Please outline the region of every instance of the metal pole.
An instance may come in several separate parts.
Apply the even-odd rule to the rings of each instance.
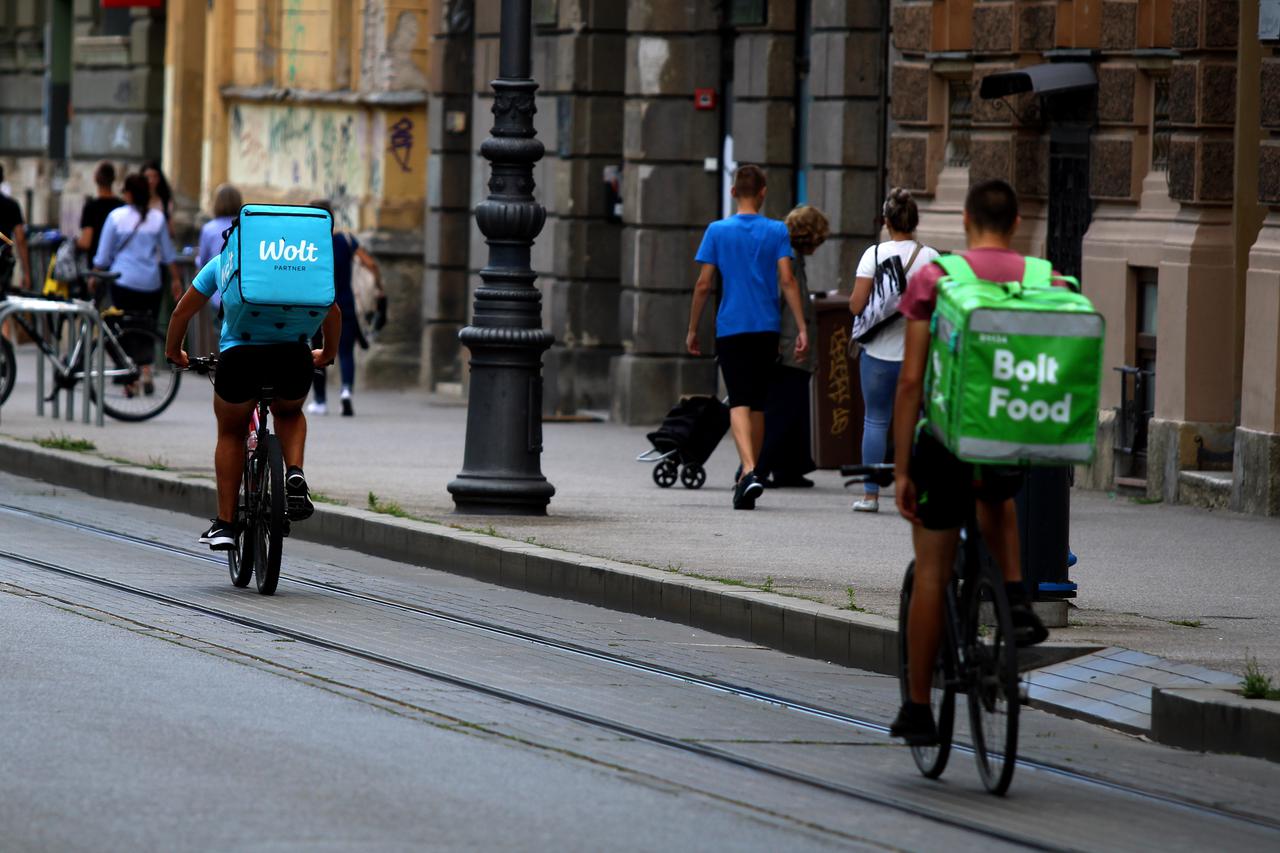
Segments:
[[[533,199],[533,166],[545,152],[533,126],[536,84],[530,77],[531,0],[502,0],[499,79],[493,81],[495,122],[489,138],[481,145],[481,153],[491,164],[490,195],[475,209],[475,219],[489,246],[489,263],[479,272],[483,284],[476,290],[472,323],[459,333],[460,341],[469,349],[471,374],[463,469],[448,487],[459,513],[543,515],[555,490],[540,471],[542,387],[541,356],[554,340],[542,327],[540,297],[530,265],[531,248],[545,221],[545,209]]]
[[[97,357],[96,374],[93,381],[96,381],[97,403],[96,425],[100,427],[105,426],[105,351],[106,347],[104,326],[100,314],[93,308],[94,332],[98,344],[96,352]]]

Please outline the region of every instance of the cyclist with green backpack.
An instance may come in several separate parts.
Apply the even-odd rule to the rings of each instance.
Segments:
[[[909,694],[890,730],[915,746],[936,743],[937,733],[929,703],[934,664],[941,640],[944,594],[954,564],[961,530],[975,513],[984,542],[1003,574],[1018,646],[1043,642],[1048,632],[1034,612],[1023,581],[1014,497],[1023,485],[1023,465],[1087,462],[1092,454],[1101,348],[1101,319],[1082,295],[1050,286],[1068,283],[1044,260],[1025,257],[1009,248],[1020,221],[1016,193],[1005,181],[990,180],[971,187],[962,213],[968,248],[961,254],[941,257],[912,276],[899,306],[907,321],[904,356],[896,394],[894,417],[896,502],[902,515],[911,522],[915,555],[914,584],[906,626]]]

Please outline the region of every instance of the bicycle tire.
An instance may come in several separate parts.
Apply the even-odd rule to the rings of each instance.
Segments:
[[[171,368],[164,358],[165,337],[155,330],[147,328],[127,328],[117,330],[115,340],[105,337],[96,342],[90,355],[90,372],[96,367],[98,347],[107,345],[105,364],[107,372],[103,405],[104,412],[116,420],[127,422],[140,422],[157,416],[173,402],[180,387],[181,373]],[[153,354],[152,369],[156,393],[115,396],[114,389],[136,384],[141,374],[128,354],[131,349],[138,351],[150,349]],[[94,401],[97,397],[94,384],[90,382],[89,393]]]
[[[236,544],[228,553],[228,568],[233,585],[239,588],[245,588],[253,577],[254,555],[253,544],[256,526],[256,517],[252,510],[251,498],[255,489],[255,479],[253,473],[253,456],[249,454],[246,458],[242,475],[237,514],[241,527]]]
[[[273,595],[277,588],[281,566],[286,504],[282,451],[277,436],[267,435],[262,439],[266,444],[266,466],[259,484],[259,510],[254,573],[258,592],[263,595]]]
[[[1002,795],[1008,791],[1016,767],[1019,708],[1018,676],[1014,628],[1003,584],[988,566],[973,580],[974,588],[967,591],[964,635],[969,651],[965,658],[969,684],[968,693],[971,732],[975,758],[984,787],[993,794]]]
[[[16,376],[16,362],[13,348],[9,341],[0,336],[0,405],[3,405],[8,398],[15,384]]]
[[[940,646],[935,668],[934,683],[930,703],[938,730],[939,742],[936,746],[912,746],[910,750],[917,767],[924,776],[931,779],[939,778],[946,768],[951,750],[954,726],[955,698],[956,691],[954,681],[950,676],[949,656],[945,647]],[[914,560],[907,567],[900,595],[898,642],[900,692],[903,703],[909,699],[909,685],[906,629],[914,575]],[[948,642],[945,631],[942,640],[943,644]]]

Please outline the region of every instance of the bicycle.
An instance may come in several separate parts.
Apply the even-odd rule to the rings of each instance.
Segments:
[[[272,387],[263,387],[251,419],[246,444],[246,454],[234,522],[239,528],[236,545],[227,552],[229,572],[233,585],[240,588],[247,586],[251,577],[255,579],[257,591],[263,595],[273,595],[278,585],[284,537],[288,535],[284,466],[282,449],[277,436],[271,433],[268,421],[273,394]],[[212,378],[216,372],[218,356],[189,357],[189,369]]]
[[[1016,764],[1020,695],[1015,632],[1002,578],[992,559],[982,549],[976,516],[972,513],[963,531],[952,577],[945,590],[943,636],[935,666],[930,704],[938,728],[938,744],[911,747],[912,757],[921,773],[928,778],[939,779],[946,767],[952,746],[956,694],[962,692],[967,696],[974,755],[983,786],[993,794],[1004,795],[1010,786]],[[900,692],[904,703],[909,697],[906,628],[913,585],[914,560],[907,567],[900,594],[898,643]],[[847,485],[871,481],[883,487],[894,484],[893,464],[841,466]]]
[[[102,334],[87,353],[84,339],[78,340],[70,353],[62,356],[57,345],[61,332],[61,325],[50,336],[43,333],[38,324],[19,313],[10,317],[36,345],[40,355],[48,361],[53,371],[51,397],[86,380],[86,365],[97,364],[98,347],[106,347],[103,411],[117,420],[132,422],[147,420],[163,412],[175,400],[181,379],[178,372],[164,368],[164,336],[154,327],[152,318],[134,316],[116,308],[107,308],[101,312]],[[6,401],[16,383],[16,357],[11,343],[0,335],[0,406]],[[94,270],[92,276],[108,282],[119,278],[118,273]],[[14,293],[23,298],[59,300],[37,294]],[[87,290],[85,275],[77,283],[78,293]],[[97,400],[93,383],[87,383],[91,399]]]

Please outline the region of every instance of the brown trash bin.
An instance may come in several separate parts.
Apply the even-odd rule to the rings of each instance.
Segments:
[[[817,340],[814,344],[816,359],[813,390],[813,456],[818,469],[835,469],[842,465],[859,464],[864,412],[857,362],[848,356],[848,346],[851,323],[847,295],[827,296],[815,297]]]

